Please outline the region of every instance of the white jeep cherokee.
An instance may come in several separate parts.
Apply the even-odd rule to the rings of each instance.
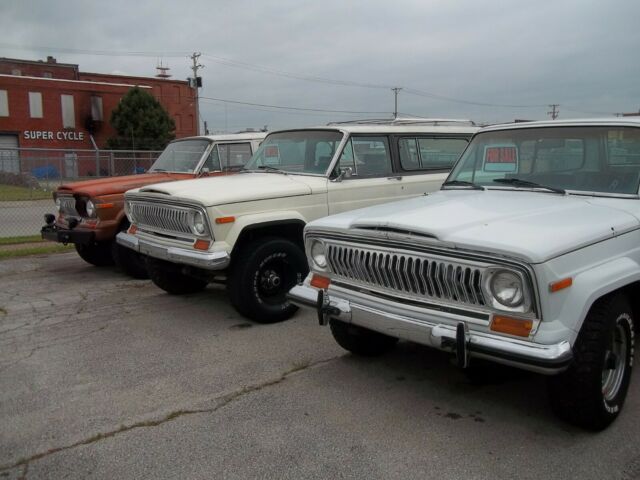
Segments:
[[[243,171],[234,175],[153,185],[127,192],[125,206],[131,228],[117,236],[118,243],[146,255],[150,277],[157,286],[174,295],[202,290],[210,280],[225,278],[232,303],[240,313],[261,323],[287,319],[298,309],[285,298],[289,289],[306,276],[308,270],[303,243],[303,229],[307,222],[330,214],[413,196],[438,189],[477,128],[470,121],[434,120],[398,120],[391,123],[341,124],[317,128],[273,132],[268,135]]]
[[[458,363],[464,368],[472,358],[489,360],[549,375],[550,404],[561,417],[586,428],[603,429],[620,413],[628,389],[634,354],[634,317],[640,316],[640,119],[599,120],[537,122],[487,127],[476,134],[439,192],[426,196],[323,218],[308,225],[305,230],[306,253],[312,270],[304,283],[291,289],[290,300],[317,310],[321,323],[329,323],[335,340],[346,349],[361,355],[382,354],[400,338],[456,353]]]

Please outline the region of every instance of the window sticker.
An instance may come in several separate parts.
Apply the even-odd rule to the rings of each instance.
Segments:
[[[489,146],[485,146],[484,155],[483,170],[486,172],[494,172],[513,173],[518,171],[518,153],[516,145],[491,145]]]
[[[278,145],[270,145],[265,147],[264,154],[264,159],[263,163],[266,165],[278,165],[280,162],[280,154]]]

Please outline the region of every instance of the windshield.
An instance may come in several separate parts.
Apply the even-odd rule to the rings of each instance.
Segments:
[[[637,194],[640,178],[640,128],[624,127],[586,127],[561,127],[535,128],[494,131],[478,134],[472,141],[453,170],[447,181],[459,183],[444,188],[467,188],[471,185],[489,188],[535,188],[531,182],[545,188],[581,192],[612,194]]]
[[[150,168],[148,172],[161,171],[194,173],[201,159],[203,154],[211,142],[202,138],[197,140],[192,140],[176,141],[169,144]]]
[[[276,133],[268,135],[245,167],[246,170],[282,171],[288,173],[319,174],[326,174],[332,159],[343,137],[342,132],[327,130],[301,130]]]

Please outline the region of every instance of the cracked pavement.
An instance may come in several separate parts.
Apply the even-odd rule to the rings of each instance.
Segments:
[[[491,479],[532,478],[631,479],[640,478],[640,379],[633,380],[624,412],[615,424],[600,435],[580,431],[557,420],[549,410],[543,377],[507,371],[496,382],[475,384],[453,366],[448,355],[404,342],[393,352],[381,358],[363,359],[347,354],[335,344],[328,330],[317,325],[313,314],[299,314],[290,321],[272,325],[255,325],[236,314],[226,299],[222,286],[212,285],[203,293],[179,297],[169,296],[147,281],[131,280],[112,269],[95,269],[72,253],[0,261],[0,478],[293,478],[438,478]]]

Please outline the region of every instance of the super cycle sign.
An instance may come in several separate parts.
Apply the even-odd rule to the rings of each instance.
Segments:
[[[83,141],[85,137],[83,132],[69,131],[24,131],[23,134],[25,139],[30,140],[48,140],[71,141]]]

